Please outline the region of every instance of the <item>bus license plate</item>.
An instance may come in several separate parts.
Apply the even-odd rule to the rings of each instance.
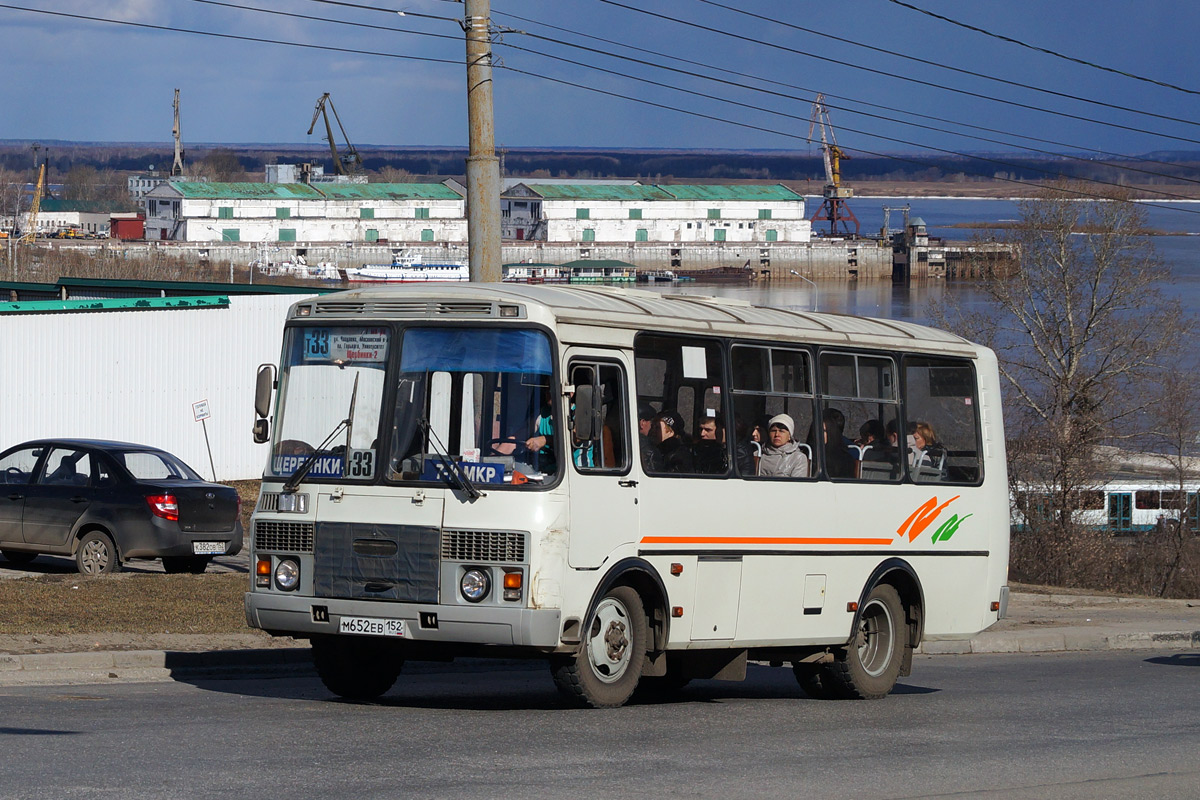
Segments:
[[[341,617],[339,624],[339,633],[350,634],[403,637],[405,633],[403,620],[355,617]]]
[[[221,555],[225,553],[227,546],[225,542],[217,541],[193,541],[193,553],[196,555]]]

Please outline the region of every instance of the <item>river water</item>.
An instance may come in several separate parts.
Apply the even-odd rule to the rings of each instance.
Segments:
[[[738,298],[757,304],[807,310],[826,311],[927,323],[927,310],[935,300],[950,292],[966,307],[983,301],[981,293],[971,281],[930,280],[895,287],[888,281],[817,281],[816,287],[801,280],[772,285],[731,285],[686,283],[670,285],[653,284],[649,287],[665,294],[696,294]],[[1187,314],[1200,316],[1200,203],[1157,203],[1147,208],[1149,227],[1172,234],[1152,237],[1155,249],[1172,276],[1169,294],[1179,300]],[[977,230],[949,227],[958,224],[1015,221],[1020,215],[1015,201],[982,199],[857,198],[852,205],[864,233],[878,232],[883,222],[883,205],[895,208],[909,204],[913,215],[925,220],[931,235],[956,240],[970,239]],[[903,214],[893,210],[889,224],[894,230],[902,226]],[[808,199],[810,208],[815,208],[813,197]]]

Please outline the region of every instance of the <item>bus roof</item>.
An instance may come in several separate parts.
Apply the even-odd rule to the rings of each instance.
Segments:
[[[313,305],[315,317],[435,318],[439,320],[500,318],[499,305],[519,304],[525,307],[524,318],[572,325],[787,340],[800,342],[869,344],[883,348],[918,349],[975,356],[982,349],[956,334],[913,323],[849,315],[753,305],[743,300],[695,295],[664,295],[650,291],[603,286],[543,285],[480,283],[430,283],[364,287],[330,294],[296,305]]]

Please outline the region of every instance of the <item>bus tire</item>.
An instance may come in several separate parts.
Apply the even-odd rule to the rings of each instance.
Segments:
[[[869,593],[860,610],[857,628],[849,645],[835,657],[834,662],[825,665],[820,673],[822,684],[828,682],[834,695],[850,699],[880,699],[891,693],[899,676],[904,652],[906,627],[904,607],[895,588],[887,584],[878,584]]]
[[[551,659],[551,669],[558,690],[576,703],[596,708],[620,707],[631,697],[639,682],[648,642],[648,625],[641,597],[629,586],[617,586],[608,591],[597,604],[590,616],[578,651],[570,656]]]
[[[328,690],[345,699],[359,701],[373,700],[386,692],[393,686],[403,667],[403,658],[393,642],[337,636],[312,636],[311,645],[314,665],[322,682]]]

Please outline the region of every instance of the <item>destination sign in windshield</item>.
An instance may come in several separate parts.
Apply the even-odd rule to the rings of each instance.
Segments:
[[[387,329],[368,329],[349,331],[344,329],[332,330],[325,328],[309,328],[304,330],[303,355],[304,361],[327,361],[339,364],[352,363],[381,363],[387,360],[388,334]]]

